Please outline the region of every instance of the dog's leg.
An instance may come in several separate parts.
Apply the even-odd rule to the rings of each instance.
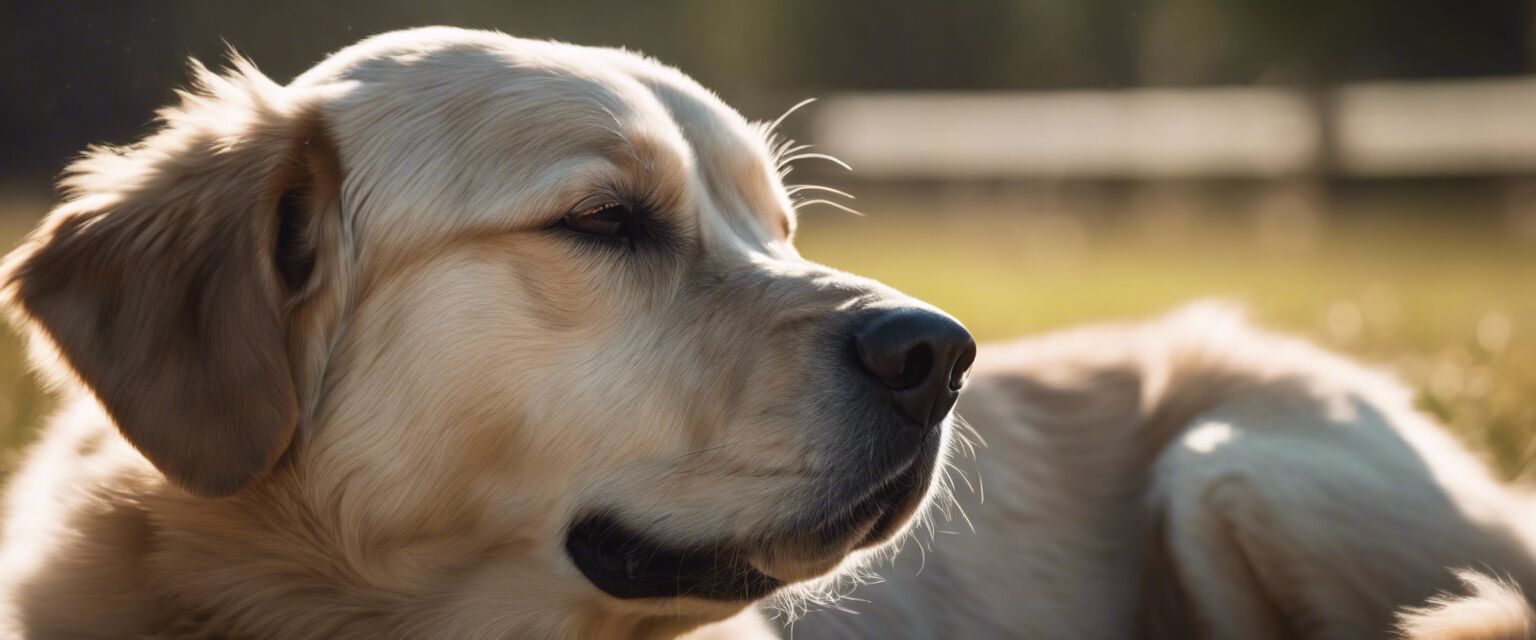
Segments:
[[[1424,458],[1445,453],[1410,448],[1397,430],[1381,421],[1276,425],[1252,418],[1197,421],[1156,460],[1149,496],[1156,532],[1149,537],[1148,578],[1143,621],[1148,636],[1223,638],[1381,638],[1391,633],[1393,612],[1401,606],[1418,604],[1437,590],[1455,586],[1452,570],[1470,565],[1523,574],[1531,568],[1521,546],[1498,527],[1467,517],[1468,508],[1482,497],[1454,484]]]
[[[1274,562],[1256,562],[1254,557],[1284,549],[1283,542],[1276,544],[1264,527],[1265,509],[1257,503],[1251,488],[1238,479],[1224,479],[1193,494],[1177,493],[1166,498],[1149,546],[1143,618],[1146,637],[1172,640],[1178,638],[1248,638],[1260,640],[1298,637],[1289,622],[1288,609],[1268,587],[1276,579]]]

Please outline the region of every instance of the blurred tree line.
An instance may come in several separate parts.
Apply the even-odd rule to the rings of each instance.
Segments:
[[[0,19],[7,33],[1,54],[6,99],[0,101],[0,167],[12,180],[46,178],[89,142],[130,142],[183,81],[186,57],[217,62],[228,45],[247,55],[274,79],[284,82],[328,53],[372,33],[432,23],[498,29],[510,34],[636,48],[682,68],[754,117],[769,118],[798,97],[847,90],[975,90],[1279,83],[1318,86],[1357,79],[1485,76],[1528,73],[1536,62],[1532,0],[953,0],[491,0],[344,2],[209,2],[146,0],[52,1],[4,0]]]

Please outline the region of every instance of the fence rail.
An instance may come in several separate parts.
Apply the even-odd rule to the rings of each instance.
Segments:
[[[853,94],[834,97],[815,110],[814,140],[870,177],[911,178],[1276,177],[1317,172],[1356,176],[1434,176],[1528,174],[1536,172],[1536,77],[1492,80],[1347,85],[1322,95],[1271,87],[1022,93],[965,93]]]

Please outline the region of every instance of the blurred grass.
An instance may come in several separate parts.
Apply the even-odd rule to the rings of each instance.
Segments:
[[[19,461],[23,446],[30,441],[50,406],[49,398],[39,387],[28,366],[24,353],[24,341],[15,330],[8,326],[0,334],[0,481],[4,480]],[[7,252],[17,244],[47,208],[47,199],[0,193],[0,248]]]
[[[883,281],[952,312],[987,341],[1089,321],[1153,315],[1197,297],[1224,297],[1246,304],[1260,323],[1309,336],[1328,346],[1394,370],[1417,389],[1421,405],[1486,454],[1504,476],[1530,478],[1536,469],[1536,238],[1521,232],[1523,222],[1487,211],[1487,200],[1438,199],[1413,193],[1333,206],[1349,215],[1318,216],[1308,213],[1308,193],[1280,191],[1255,201],[1192,200],[1155,190],[1127,201],[1111,202],[1057,195],[993,193],[921,198],[893,191],[875,191],[858,203],[867,218],[812,210],[802,215],[799,245],[807,257]],[[0,477],[13,466],[49,406],[25,368],[20,341],[10,331],[0,338]],[[0,245],[11,247],[46,207],[44,200],[0,200]]]

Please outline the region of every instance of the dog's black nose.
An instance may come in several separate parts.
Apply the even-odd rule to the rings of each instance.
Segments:
[[[886,387],[889,401],[905,416],[926,430],[939,423],[954,405],[976,355],[975,342],[971,335],[959,322],[944,314],[920,308],[900,308],[879,313],[854,334],[854,345],[863,367]]]

